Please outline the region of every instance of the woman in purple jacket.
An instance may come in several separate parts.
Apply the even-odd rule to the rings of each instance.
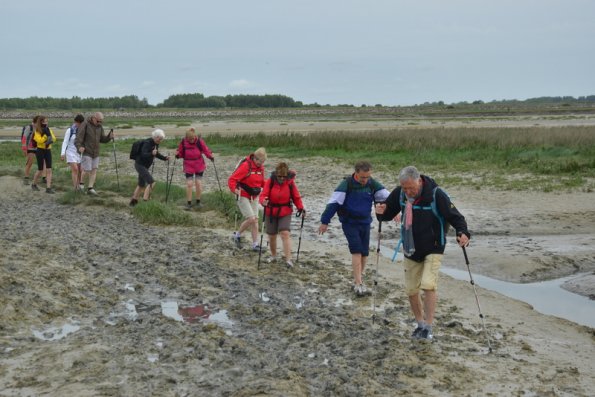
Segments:
[[[186,133],[185,138],[180,142],[175,156],[184,160],[183,165],[183,169],[186,179],[186,196],[187,200],[186,209],[190,210],[192,207],[192,202],[193,182],[194,182],[196,193],[196,207],[201,208],[200,202],[202,191],[202,179],[206,166],[203,155],[212,161],[214,160],[212,153],[202,138],[197,136],[194,128],[190,128]]]

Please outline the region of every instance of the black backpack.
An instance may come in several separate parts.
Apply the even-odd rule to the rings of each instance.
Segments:
[[[142,146],[145,140],[139,140],[134,142],[131,148],[130,155],[129,159],[130,158],[131,160],[135,160],[140,156],[141,152]]]

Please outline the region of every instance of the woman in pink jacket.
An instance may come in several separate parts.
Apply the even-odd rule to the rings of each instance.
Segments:
[[[193,182],[194,182],[196,193],[196,207],[201,208],[200,202],[202,191],[202,179],[206,166],[203,155],[212,161],[214,160],[211,150],[207,146],[203,139],[199,136],[197,136],[194,128],[190,128],[186,133],[185,137],[180,143],[176,152],[176,158],[183,158],[183,169],[186,179],[186,196],[187,200],[186,209],[190,210],[192,207],[192,202]]]

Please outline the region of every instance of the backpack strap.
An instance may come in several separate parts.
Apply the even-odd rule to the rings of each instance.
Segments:
[[[432,192],[432,200],[429,206],[413,205],[412,208],[416,210],[428,210],[432,211],[433,215],[437,218],[440,224],[440,239],[441,245],[445,245],[444,226],[444,217],[440,213],[437,206],[436,199],[436,194],[438,190],[439,190],[445,194],[447,193],[443,190],[436,186]],[[400,197],[399,201],[401,206],[401,212],[403,215],[407,201],[403,190],[401,189]]]

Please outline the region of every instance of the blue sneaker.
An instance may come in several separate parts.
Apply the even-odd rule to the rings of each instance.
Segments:
[[[418,339],[431,342],[433,339],[433,335],[432,331],[426,328],[423,328],[419,334]]]
[[[417,326],[419,327],[416,327],[411,336],[414,339],[420,339],[420,336],[421,334],[424,330],[424,328]]]

